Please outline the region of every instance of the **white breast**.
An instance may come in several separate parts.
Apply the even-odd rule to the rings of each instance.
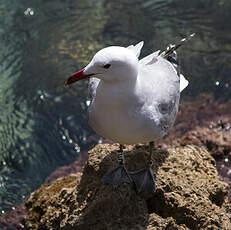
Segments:
[[[145,71],[141,68],[139,78],[134,86],[130,86],[120,82],[116,84],[109,84],[102,81],[97,82],[93,99],[89,109],[89,122],[95,132],[104,137],[118,143],[125,144],[132,144],[152,141],[165,135],[174,122],[177,113],[180,93],[179,90],[179,78],[171,65],[167,61],[159,60],[161,61],[152,67],[151,71],[146,69]],[[149,73],[147,77],[146,71]]]

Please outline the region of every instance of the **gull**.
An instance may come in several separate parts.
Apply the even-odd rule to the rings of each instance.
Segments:
[[[173,125],[178,111],[180,93],[189,83],[180,72],[177,58],[176,49],[195,35],[192,34],[174,45],[169,45],[165,51],[161,52],[159,50],[139,60],[140,53],[144,43],[143,41],[135,45],[131,45],[127,47],[111,46],[98,51],[90,62],[86,67],[70,76],[64,83],[68,85],[86,78],[90,78],[89,83],[89,94],[91,98],[91,102],[88,111],[89,123],[96,133],[104,137],[120,144],[120,148],[118,152],[118,167],[104,175],[102,179],[102,184],[111,184],[115,189],[122,183],[133,183],[138,193],[143,195],[154,194],[156,187],[152,169],[151,168],[152,163],[151,158],[154,140],[166,136]],[[149,141],[149,158],[147,167],[133,172],[127,170],[125,163],[125,158],[123,150],[124,144],[130,144],[145,143]]]

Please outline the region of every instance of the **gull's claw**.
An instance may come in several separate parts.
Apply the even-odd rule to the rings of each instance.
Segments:
[[[152,169],[149,167],[134,172],[130,172],[130,175],[135,185],[137,193],[142,197],[146,199],[152,197],[155,192],[156,189],[155,182]]]
[[[132,180],[125,166],[122,165],[114,169],[105,175],[101,180],[103,184],[109,184],[113,185],[114,188],[116,188],[122,183],[132,183]]]

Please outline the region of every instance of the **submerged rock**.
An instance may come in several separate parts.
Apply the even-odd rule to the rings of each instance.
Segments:
[[[82,172],[58,179],[49,185],[44,185],[32,194],[26,203],[28,211],[28,217],[26,221],[27,228],[34,229],[130,229],[225,229],[231,229],[230,217],[230,204],[223,198],[227,194],[228,186],[226,183],[219,181],[214,160],[206,149],[189,145],[182,147],[163,149],[155,149],[152,159],[154,163],[153,168],[156,179],[156,183],[157,189],[155,195],[146,201],[137,195],[132,185],[128,184],[120,185],[116,191],[109,185],[103,185],[100,180],[104,174],[116,166],[116,152],[119,146],[117,145],[102,144],[98,145],[89,152],[89,158]],[[148,156],[148,147],[143,145],[138,145],[134,147],[130,146],[126,146],[126,157],[128,169],[133,170],[145,167]]]
[[[12,208],[13,209],[9,211],[1,218],[0,219],[0,229],[3,230],[24,230],[25,228],[25,220],[27,216],[27,211],[25,206],[24,205],[23,203]]]

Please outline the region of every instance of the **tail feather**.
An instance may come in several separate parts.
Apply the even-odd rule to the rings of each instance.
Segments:
[[[180,73],[179,64],[177,58],[177,54],[176,49],[177,49],[182,46],[185,42],[189,41],[195,34],[194,32],[193,34],[192,34],[185,38],[181,39],[181,41],[180,41],[174,45],[170,44],[165,51],[160,54],[160,56],[168,60],[175,68],[180,79],[180,92],[184,90],[188,85],[189,84],[188,80],[186,80],[184,76]]]
[[[160,56],[164,58],[167,58],[173,54],[174,54],[174,51],[180,47],[186,42],[190,40],[195,34],[194,32],[193,34],[192,34],[185,38],[181,39],[181,41],[180,41],[174,45],[172,45],[168,46],[167,50],[161,53]]]
[[[185,78],[181,73],[180,75],[180,92],[181,92],[189,85],[189,81],[186,79]]]

